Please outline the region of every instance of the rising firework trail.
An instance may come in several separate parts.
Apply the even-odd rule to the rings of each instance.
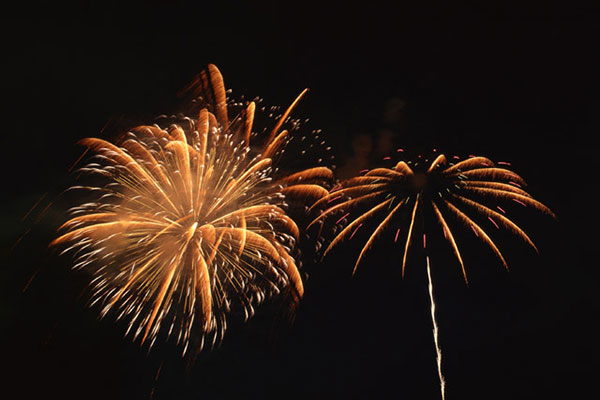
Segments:
[[[186,89],[201,106],[193,117],[162,118],[169,123],[134,127],[116,143],[91,137],[80,142],[95,156],[80,171],[89,178],[90,184],[73,187],[90,198],[70,210],[72,217],[60,229],[64,232],[50,244],[63,246],[74,255],[74,268],[87,270],[92,274],[90,306],[99,305],[102,316],[111,313],[128,323],[127,333],[152,347],[160,333],[166,338],[175,336],[185,355],[191,343],[198,352],[207,340],[212,346],[224,336],[227,314],[236,311],[248,318],[253,314],[256,305],[279,293],[286,294],[292,307],[301,299],[304,289],[299,269],[293,255],[301,231],[286,209],[295,202],[310,204],[328,194],[322,184],[333,176],[327,167],[316,167],[282,176],[275,165],[290,139],[290,114],[306,90],[280,115],[273,127],[260,135],[254,132],[255,102],[235,103],[241,110],[233,119],[229,119],[228,101],[221,74],[212,64]]]
[[[436,319],[436,310],[434,297],[433,290],[433,280],[432,282],[430,263],[429,256],[426,256],[427,273],[428,281],[428,288],[430,303],[430,309],[433,327],[433,332],[434,342],[436,350],[436,359],[440,384],[441,395],[442,399],[445,399],[445,379],[442,372],[442,355],[441,348],[439,344],[439,330],[438,325]]]
[[[363,225],[368,225],[373,227],[361,250],[353,269],[353,275],[367,253],[379,236],[387,232],[392,234],[394,243],[400,246],[402,253],[401,272],[404,277],[409,249],[420,232],[423,238],[423,247],[426,248],[426,231],[431,229],[427,222],[433,222],[442,232],[460,266],[464,281],[468,284],[467,274],[459,246],[456,225],[461,225],[469,230],[492,251],[504,266],[508,268],[504,256],[488,232],[488,227],[495,229],[504,229],[515,235],[537,251],[536,246],[524,230],[505,215],[510,203],[531,208],[553,216],[549,208],[536,200],[524,189],[525,183],[521,177],[505,167],[506,163],[495,164],[487,158],[474,156],[455,162],[450,162],[441,154],[431,160],[419,158],[416,162],[400,161],[392,168],[377,168],[342,182],[331,190],[329,194],[315,203],[314,207],[326,205],[326,209],[308,225],[322,225],[328,220],[342,226],[324,251],[323,257],[344,240],[353,238]],[[428,285],[442,399],[445,397],[445,382],[442,374],[441,351],[438,340],[438,328],[435,317],[435,306],[429,256],[426,257]]]

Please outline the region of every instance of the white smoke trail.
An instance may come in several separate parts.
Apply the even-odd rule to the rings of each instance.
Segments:
[[[440,383],[441,394],[442,400],[445,400],[445,380],[442,373],[442,354],[438,338],[438,328],[437,323],[435,317],[435,305],[433,293],[433,287],[431,275],[430,264],[429,258],[427,255],[426,259],[427,265],[428,285],[430,300],[431,310],[431,314],[433,326],[433,333],[437,356],[436,357],[439,377]]]

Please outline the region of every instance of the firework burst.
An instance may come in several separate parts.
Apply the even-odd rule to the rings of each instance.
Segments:
[[[289,203],[310,204],[328,194],[320,183],[331,179],[332,172],[326,167],[317,167],[280,177],[274,164],[289,140],[290,133],[282,127],[289,123],[289,115],[306,91],[288,107],[265,137],[259,139],[253,129],[256,104],[248,101],[234,119],[229,119],[228,100],[220,72],[211,64],[187,90],[201,92],[197,102],[202,105],[194,117],[163,118],[168,124],[134,127],[116,144],[97,138],[83,139],[82,144],[95,153],[93,161],[79,170],[95,181],[92,185],[74,187],[92,195],[93,199],[71,209],[72,218],[60,228],[66,231],[50,245],[63,245],[74,254],[74,268],[87,269],[93,274],[91,304],[100,304],[102,317],[110,312],[128,321],[127,333],[152,345],[161,331],[168,337],[174,335],[186,354],[194,326],[200,333],[200,350],[206,338],[213,345],[225,334],[227,314],[234,309],[241,310],[246,319],[253,314],[254,307],[275,294],[286,291],[293,306],[303,295],[303,283],[293,254],[300,232],[296,223],[286,212]]]
[[[457,225],[462,225],[488,247],[507,269],[506,260],[488,231],[503,228],[515,235],[537,251],[533,242],[523,229],[505,215],[511,204],[532,208],[553,216],[549,208],[536,200],[524,189],[525,183],[521,177],[507,168],[505,163],[494,164],[489,158],[473,156],[451,163],[442,153],[432,160],[419,157],[416,162],[401,161],[391,168],[377,168],[343,182],[331,190],[329,195],[317,201],[315,207],[327,205],[326,209],[308,225],[321,225],[328,220],[336,221],[335,225],[341,225],[324,252],[323,257],[344,240],[353,238],[363,225],[374,226],[362,248],[354,266],[354,274],[370,248],[380,235],[388,232],[402,252],[401,270],[404,277],[409,249],[414,242],[421,242],[426,250],[426,220],[433,222],[440,228],[445,239],[449,244],[460,267],[464,280],[468,284],[467,274],[457,237]],[[426,260],[432,320],[442,398],[444,398],[445,383],[441,368],[441,351],[438,340],[438,327],[435,318],[435,307],[429,255]]]
[[[393,228],[394,243],[403,243],[402,272],[404,276],[409,248],[415,237],[423,236],[416,232],[417,226],[427,212],[432,214],[460,265],[464,279],[468,282],[465,268],[454,230],[451,222],[459,222],[470,230],[487,246],[493,251],[503,265],[507,267],[505,258],[483,226],[483,221],[497,229],[504,228],[522,239],[537,251],[536,247],[525,231],[506,216],[506,212],[499,203],[511,202],[553,215],[551,211],[524,190],[525,182],[520,176],[503,166],[496,165],[486,157],[472,157],[450,164],[442,153],[431,161],[426,159],[416,162],[399,161],[393,168],[378,168],[368,171],[364,175],[346,180],[331,190],[329,194],[315,203],[314,207],[328,204],[327,209],[311,222],[309,226],[320,223],[327,219],[337,219],[338,223],[351,220],[333,239],[324,252],[324,256],[345,239],[352,238],[358,229],[366,222],[381,217],[380,221],[362,248],[354,267],[355,272],[366,253],[380,234]]]

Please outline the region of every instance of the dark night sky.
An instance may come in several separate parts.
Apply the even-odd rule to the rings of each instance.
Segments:
[[[209,62],[218,65],[234,95],[262,96],[267,104],[287,105],[305,86],[311,90],[297,112],[326,133],[341,171],[352,158],[352,140],[366,135],[376,146],[385,131],[393,131],[393,144],[417,152],[436,148],[451,154],[478,154],[509,162],[529,183],[530,193],[556,211],[558,222],[532,213],[522,220],[541,250],[538,256],[510,236],[502,244],[512,270],[508,273],[478,244],[466,250],[471,279],[467,289],[455,264],[435,270],[435,279],[448,399],[531,399],[557,395],[580,399],[596,382],[598,352],[594,328],[599,312],[595,225],[595,149],[591,138],[600,130],[598,9],[555,2],[515,6],[500,2],[399,2],[393,7],[368,2],[356,8],[344,2],[282,4],[258,1],[236,6],[197,2],[138,2],[126,8],[106,0],[73,6],[29,5],[2,13],[4,121],[3,125],[2,268],[0,272],[0,318],[3,391],[19,390],[21,398],[120,398],[162,399],[315,397],[437,399],[439,395],[423,264],[416,259],[404,281],[399,276],[397,260],[389,260],[381,246],[354,279],[349,278],[356,253],[340,251],[319,265],[306,260],[306,295],[293,326],[282,328],[266,309],[247,325],[232,329],[219,349],[203,356],[187,371],[171,345],[161,345],[152,354],[122,338],[123,329],[85,307],[85,274],[69,271],[69,257],[58,257],[46,249],[58,223],[65,218],[56,202],[41,218],[44,207],[75,181],[68,170],[82,150],[74,144],[80,137],[97,136],[108,121],[145,120],[172,110],[176,92]],[[394,104],[404,106],[394,122],[385,117]],[[452,255],[444,250],[434,260],[440,265]],[[25,214],[43,195],[41,203],[29,216]]]

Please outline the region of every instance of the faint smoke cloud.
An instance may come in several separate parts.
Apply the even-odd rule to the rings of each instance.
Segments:
[[[362,133],[354,137],[352,141],[352,154],[348,156],[343,166],[338,169],[338,178],[343,180],[358,175],[365,169],[372,168],[380,163],[383,157],[390,156],[398,145],[398,137],[404,132],[404,123],[405,119],[404,114],[406,103],[403,99],[395,97],[388,100],[385,104],[381,122],[380,120],[379,129],[369,132]]]

